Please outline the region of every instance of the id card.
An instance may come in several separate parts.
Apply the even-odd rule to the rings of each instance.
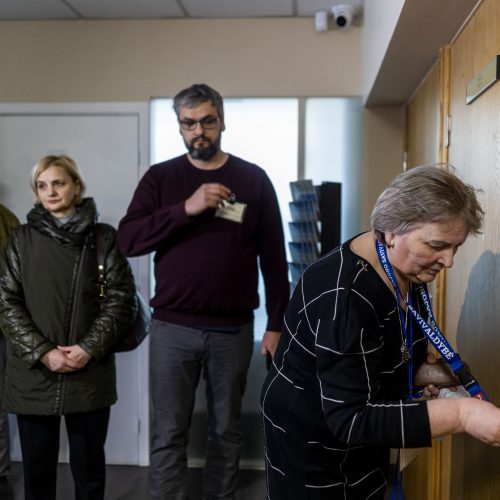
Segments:
[[[236,202],[232,203],[224,202],[222,207],[221,207],[216,211],[215,216],[239,223],[242,223],[247,205],[247,204]]]

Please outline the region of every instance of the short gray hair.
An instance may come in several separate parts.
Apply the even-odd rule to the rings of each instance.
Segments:
[[[451,165],[443,164],[436,164],[412,168],[396,177],[392,182],[381,194],[375,204],[371,216],[371,226],[378,240],[385,243],[385,233],[403,234],[412,230],[419,224],[444,221],[457,216],[462,218],[467,228],[469,233],[478,234],[481,228],[484,213],[477,199],[476,194],[479,190],[461,181],[454,173],[454,169]]]
[[[179,117],[181,108],[186,107],[193,108],[205,102],[210,102],[216,109],[221,120],[224,120],[223,99],[219,92],[205,84],[194,84],[189,87],[179,92],[174,98],[173,107],[178,119]]]

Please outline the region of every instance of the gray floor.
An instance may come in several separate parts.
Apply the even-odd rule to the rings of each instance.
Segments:
[[[114,466],[108,465],[107,472],[106,500],[147,500],[147,478],[148,468],[144,467],[124,466]],[[265,500],[265,471],[243,470],[239,473],[236,500]],[[57,500],[74,500],[73,485],[69,465],[60,464],[58,473]],[[189,500],[201,500],[201,469],[195,468],[189,468]],[[22,464],[15,462],[12,467],[12,479],[15,500],[24,500],[23,487]]]

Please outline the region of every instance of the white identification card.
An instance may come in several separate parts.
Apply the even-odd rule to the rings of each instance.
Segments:
[[[232,203],[224,202],[223,206],[216,211],[215,216],[239,223],[242,223],[244,215],[247,205],[242,203],[236,202]]]

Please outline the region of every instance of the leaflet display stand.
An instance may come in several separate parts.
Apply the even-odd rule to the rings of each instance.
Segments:
[[[289,224],[291,239],[289,245],[291,260],[289,267],[291,278],[291,289],[293,290],[304,270],[317,259],[337,246],[340,242],[340,199],[341,183],[324,182],[319,186],[314,186],[311,180],[301,180],[290,183],[292,200],[289,204],[292,220]]]
[[[338,246],[341,242],[341,183],[331,182],[324,182],[318,187],[319,195],[319,202],[321,230],[320,242],[321,250],[321,255],[325,255]]]

